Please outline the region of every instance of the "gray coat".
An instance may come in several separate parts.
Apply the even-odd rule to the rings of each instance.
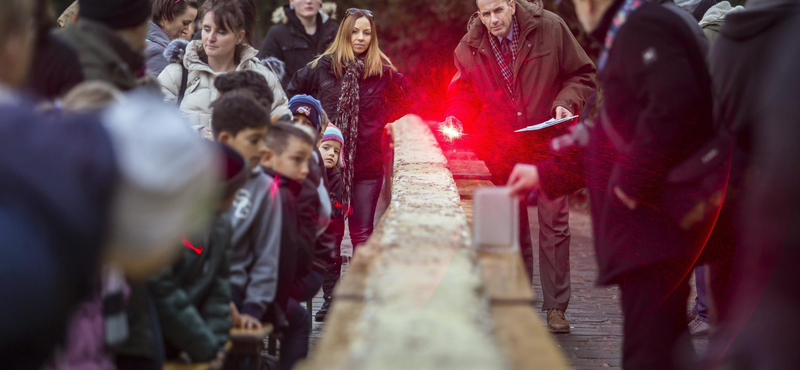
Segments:
[[[278,262],[280,258],[281,224],[281,198],[268,190],[273,188],[273,179],[265,174],[259,166],[250,174],[250,178],[243,187],[238,190],[235,200],[228,212],[233,228],[231,268],[230,282],[234,290],[243,296],[243,312],[261,318],[266,311],[268,305],[274,301],[277,290],[278,276]]]
[[[151,22],[147,38],[147,47],[145,55],[145,61],[148,73],[156,77],[165,69],[169,62],[163,55],[163,52],[171,41],[166,33],[158,26],[155,23]]]

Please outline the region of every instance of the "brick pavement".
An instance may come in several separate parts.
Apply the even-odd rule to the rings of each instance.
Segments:
[[[621,367],[622,325],[622,316],[619,304],[619,290],[615,287],[597,287],[594,283],[597,271],[591,234],[591,220],[586,210],[573,210],[570,215],[570,224],[572,235],[570,252],[572,295],[569,308],[566,315],[572,326],[572,333],[553,336],[575,369],[612,369]],[[539,282],[538,259],[538,251],[534,249],[534,289],[536,296],[535,307],[541,308],[541,288]],[[529,211],[534,247],[538,249],[538,216],[535,208],[531,207]],[[311,352],[321,337],[324,324],[313,322],[311,341]],[[351,256],[352,246],[347,234],[343,243],[343,255]],[[313,301],[313,315],[323,303],[322,296],[320,292]],[[707,344],[707,339],[696,339],[694,343],[699,352],[704,350]],[[542,322],[546,322],[545,312],[541,312]],[[694,291],[690,301],[694,300]],[[346,271],[347,263],[342,270]]]

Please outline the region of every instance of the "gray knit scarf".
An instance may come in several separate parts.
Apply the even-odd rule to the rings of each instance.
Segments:
[[[345,66],[345,70],[341,85],[341,91],[338,104],[338,109],[335,123],[340,129],[344,138],[344,157],[346,165],[343,172],[343,201],[345,212],[345,218],[347,218],[351,212],[351,205],[352,191],[354,179],[354,167],[356,152],[356,144],[358,135],[359,117],[359,112],[360,80],[364,77],[365,66],[363,58],[358,58],[353,62],[349,63]]]

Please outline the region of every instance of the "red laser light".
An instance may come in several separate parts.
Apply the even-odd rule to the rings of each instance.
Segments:
[[[183,240],[183,244],[187,247],[191,249],[198,254],[198,255],[202,253],[203,249],[203,248],[201,245],[198,249],[198,247],[194,247],[185,237]]]

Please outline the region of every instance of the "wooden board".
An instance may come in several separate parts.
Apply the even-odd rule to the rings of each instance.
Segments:
[[[474,203],[472,199],[462,199],[460,204],[467,218],[468,224],[470,227],[470,231],[472,228],[472,224],[474,216]]]
[[[532,290],[532,283],[528,280],[524,265],[518,250],[505,253],[503,252],[478,252],[478,262],[481,268],[482,278],[486,292],[492,304],[509,304],[532,305],[534,300],[534,294]]]
[[[456,151],[445,151],[444,154],[448,161],[455,160],[460,160],[475,161],[479,159],[472,150],[460,149]]]
[[[261,341],[268,335],[272,333],[273,329],[272,324],[264,323],[261,329],[250,330],[241,328],[235,328],[231,329],[230,334],[230,340],[233,342],[257,342]]]
[[[468,161],[460,160],[452,160],[448,162],[448,169],[450,169],[454,179],[464,179],[487,180],[492,180],[491,174],[483,161],[477,160]]]
[[[455,180],[457,188],[458,188],[459,194],[462,199],[472,199],[475,190],[480,188],[487,187],[494,187],[494,185],[491,181],[485,180],[456,179],[458,180]]]
[[[528,305],[495,305],[490,309],[495,325],[495,337],[498,344],[506,353],[514,369],[523,370],[533,369],[564,370],[570,369],[564,355],[558,347],[551,335],[546,329],[534,308]]]

